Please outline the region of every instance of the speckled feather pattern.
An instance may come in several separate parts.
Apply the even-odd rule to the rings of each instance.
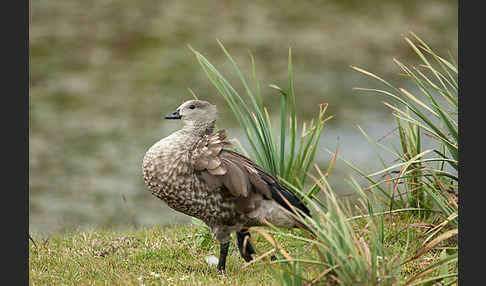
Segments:
[[[157,142],[147,152],[143,160],[143,174],[145,183],[152,194],[164,201],[170,207],[187,215],[200,219],[213,229],[214,234],[222,239],[228,234],[226,232],[219,234],[225,226],[231,228],[228,232],[240,228],[250,219],[244,214],[235,212],[235,206],[237,199],[233,196],[223,187],[212,189],[200,177],[195,169],[194,165],[206,150],[210,142],[211,134],[197,134],[182,129]],[[206,129],[201,125],[202,130]],[[212,128],[205,128],[211,131]]]

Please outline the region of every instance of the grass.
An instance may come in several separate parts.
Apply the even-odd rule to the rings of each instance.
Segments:
[[[420,59],[420,64],[412,66],[406,65],[396,59],[393,61],[400,67],[403,76],[415,84],[416,91],[411,92],[403,88],[397,88],[375,74],[356,67],[354,69],[374,78],[386,86],[389,90],[369,89],[361,89],[380,93],[395,102],[382,102],[392,110],[397,122],[400,148],[395,148],[394,152],[401,163],[383,167],[384,169],[369,175],[369,177],[385,173],[390,187],[389,199],[384,201],[392,211],[394,203],[407,207],[417,207],[418,211],[435,210],[442,218],[420,244],[422,248],[403,263],[415,259],[442,241],[450,241],[451,246],[448,252],[443,252],[439,260],[413,278],[408,283],[428,284],[435,281],[441,281],[447,285],[457,280],[457,270],[458,198],[458,152],[459,148],[458,111],[458,70],[456,61],[452,58],[446,59],[440,56],[424,41],[413,32],[409,31],[410,37],[405,37],[406,41]],[[425,135],[431,139],[433,145],[424,151],[422,139]],[[455,268],[447,269],[451,265],[455,265]],[[392,175],[391,169],[395,169]]]
[[[248,268],[236,275],[243,265],[243,260],[238,257],[235,245],[231,247],[230,253],[227,263],[228,275],[222,275],[217,272],[216,267],[211,266],[205,262],[205,257],[212,255],[217,255],[218,248],[216,243],[203,247],[198,246],[195,238],[197,229],[187,225],[175,225],[170,227],[162,228],[158,227],[142,229],[138,231],[118,233],[99,230],[82,232],[78,231],[67,232],[62,235],[54,235],[47,239],[33,236],[36,246],[31,242],[29,249],[30,280],[33,285],[44,285],[48,284],[61,285],[115,285],[119,284],[126,285],[161,285],[233,285],[266,284],[271,280],[271,276],[262,272],[260,267]]]
[[[280,94],[280,115],[278,125],[279,130],[278,134],[274,132],[268,110],[264,103],[254,58],[250,52],[252,75],[251,82],[246,79],[236,62],[219,40],[218,42],[222,50],[227,57],[244,88],[246,94],[246,98],[240,95],[236,89],[229,82],[201,53],[191,48],[202,68],[211,82],[229,106],[245,134],[250,144],[252,153],[247,152],[239,143],[240,150],[252,159],[269,173],[280,178],[289,184],[304,188],[309,170],[314,161],[319,140],[327,121],[335,116],[326,116],[327,103],[321,103],[318,110],[314,109],[318,113],[308,122],[302,122],[301,132],[298,134],[298,120],[296,114],[297,107],[294,86],[292,58],[291,50],[289,48],[287,72],[289,89],[285,90],[274,84],[268,85]]]
[[[423,210],[421,214],[407,209],[383,210],[384,206],[375,199],[369,197],[351,177],[351,182],[361,198],[352,202],[337,197],[325,178],[318,180],[314,178],[325,195],[324,201],[307,198],[308,204],[312,211],[314,218],[307,218],[304,222],[310,232],[289,235],[281,230],[270,231],[267,239],[281,243],[275,250],[285,249],[280,252],[278,261],[267,261],[267,268],[282,285],[311,285],[318,282],[335,285],[433,285],[427,282],[443,282],[445,286],[457,282],[457,229],[452,228],[444,219],[440,210],[431,210],[429,214]],[[300,241],[305,249],[300,253],[288,255],[281,239],[272,237],[273,233]]]
[[[400,148],[392,142],[390,147],[375,141],[376,145],[396,156],[395,162],[387,163],[377,154],[383,165],[382,170],[367,174],[346,161],[348,165],[372,184],[362,187],[351,177],[349,183],[359,199],[355,202],[345,202],[338,198],[327,180],[337,157],[337,149],[334,154],[329,168],[325,175],[316,165],[317,177],[309,172],[320,135],[326,121],[333,116],[324,117],[325,108],[321,108],[316,125],[311,128],[310,139],[305,143],[307,135],[304,123],[296,158],[304,159],[302,164],[293,160],[296,146],[297,132],[296,106],[290,49],[288,60],[288,89],[284,90],[272,84],[281,94],[280,139],[272,133],[272,125],[262,98],[254,61],[251,55],[253,85],[249,84],[237,64],[222,44],[218,42],[240,80],[251,104],[247,105],[238,92],[208,60],[198,52],[193,50],[202,68],[219,93],[227,102],[252,145],[252,157],[265,169],[276,176],[305,201],[312,210],[312,218],[297,215],[309,230],[296,236],[277,229],[272,232],[258,231],[271,243],[279,257],[278,261],[269,261],[270,251],[263,256],[266,260],[266,270],[270,272],[280,285],[311,285],[318,282],[335,283],[342,285],[430,285],[437,282],[450,285],[457,282],[458,182],[457,66],[454,61],[449,61],[439,56],[421,39],[410,30],[411,38],[404,38],[421,61],[420,65],[410,67],[395,59],[404,76],[418,88],[417,93],[395,87],[386,80],[364,69],[352,66],[356,70],[377,80],[392,91],[366,88],[359,89],[385,95],[396,103],[382,102],[391,109],[396,117]],[[400,253],[391,253],[390,243],[385,236],[386,229],[393,232],[394,228],[385,227],[384,220],[395,212],[401,212],[420,217],[420,222],[409,224],[394,236],[407,229],[407,242]],[[441,244],[448,244],[449,248],[441,252],[440,257],[411,277],[403,277],[401,269],[437,248]],[[273,235],[287,236],[304,244],[299,253],[291,255]],[[417,226],[429,228],[420,240],[410,240],[408,229]],[[356,214],[366,221],[365,234],[356,231]],[[423,150],[423,137],[432,138],[433,147]],[[303,183],[304,177],[311,177],[315,183],[307,190]],[[374,178],[383,174],[385,179],[378,181]],[[308,145],[311,149],[310,156],[305,155]],[[360,127],[367,140],[373,141]],[[287,136],[291,146],[286,150]],[[209,232],[203,226],[200,233]]]
[[[404,192],[406,201],[400,195],[401,205],[407,204],[419,207],[428,205],[424,197],[424,190],[443,189],[436,194],[447,194],[452,208],[446,209],[434,195],[428,192],[447,216],[457,210],[458,156],[458,99],[457,64],[452,60],[447,60],[439,56],[422,40],[411,31],[412,38],[416,43],[407,37],[405,39],[423,62],[418,66],[409,67],[394,58],[394,61],[403,71],[403,75],[416,84],[418,91],[415,95],[402,88],[396,88],[380,77],[356,67],[353,68],[378,80],[387,86],[391,91],[372,89],[360,89],[380,93],[397,102],[397,106],[384,100],[383,103],[393,111],[393,115],[397,118],[397,127],[400,138],[400,150],[390,151],[402,162],[369,175],[370,177],[385,173],[393,168],[400,167],[399,175],[394,180],[394,189],[399,190],[399,185],[405,185],[408,191]],[[422,149],[422,139],[425,135],[433,140],[433,147],[426,150]],[[425,156],[430,153],[437,157]],[[390,202],[397,202],[395,198]],[[399,179],[405,179],[401,183]]]
[[[204,285],[276,285],[278,280],[269,272],[264,271],[264,259],[245,267],[244,261],[240,257],[233,241],[230,247],[226,274],[219,274],[214,266],[207,265],[205,257],[218,254],[218,246],[215,240],[204,246],[198,245],[197,239],[198,227],[186,225],[174,225],[166,227],[143,228],[135,231],[115,232],[107,230],[78,231],[74,230],[48,237],[31,232],[32,240],[29,244],[29,279],[32,285]],[[425,228],[410,227],[404,232],[397,232],[411,224],[421,222],[420,218],[403,214],[394,214],[393,220],[385,219],[385,238],[391,242],[388,248],[392,254],[398,255],[402,253],[408,237],[409,241],[422,238]],[[402,268],[401,277],[405,281],[438,259],[441,254],[441,249],[435,249]],[[309,247],[288,236],[274,234],[275,238],[292,255],[307,251]],[[255,229],[252,233],[252,240],[255,244],[259,254],[272,250],[272,245]],[[366,220],[356,220],[356,229],[358,233],[365,233]],[[311,271],[306,275],[313,277],[318,274]],[[298,235],[299,231],[295,230],[287,233]]]

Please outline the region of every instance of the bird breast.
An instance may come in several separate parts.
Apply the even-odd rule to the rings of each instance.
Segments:
[[[189,152],[187,148],[187,141],[173,133],[173,134],[159,141],[150,148],[146,153],[143,160],[143,172],[145,184],[153,193],[166,192],[178,189],[185,189],[186,184],[189,184],[190,174],[193,173],[189,159]]]

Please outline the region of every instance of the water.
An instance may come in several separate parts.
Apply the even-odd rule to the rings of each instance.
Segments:
[[[377,95],[366,95],[351,88],[356,87],[382,88],[377,83],[351,69],[350,65],[360,66],[403,86],[392,60],[394,56],[406,62],[419,62],[401,37],[411,29],[446,56],[448,51],[457,56],[457,3],[453,1],[373,1],[358,5],[354,1],[300,2],[287,1],[278,6],[263,1],[250,4],[234,1],[221,2],[175,1],[87,1],[35,1],[31,3],[29,37],[30,54],[29,151],[29,227],[31,231],[47,233],[73,228],[86,229],[100,227],[119,229],[190,221],[186,216],[173,212],[146,190],[142,180],[141,161],[146,150],[155,142],[180,127],[180,123],[164,121],[162,116],[173,111],[182,101],[192,98],[187,88],[191,88],[201,98],[217,104],[221,115],[220,125],[243,142],[244,138],[230,111],[204,74],[187,44],[204,54],[239,90],[243,91],[215,39],[220,39],[247,75],[251,74],[248,50],[254,54],[265,102],[269,109],[278,112],[278,94],[267,85],[274,84],[286,89],[288,48],[292,46],[298,118],[307,120],[316,114],[320,103],[329,102],[328,115],[335,115],[323,132],[316,162],[326,170],[331,156],[324,149],[335,150],[339,136],[339,155],[366,170],[375,170],[381,166],[373,148],[354,125],[359,124],[374,139],[380,138],[394,127],[393,119]],[[354,173],[339,161],[330,180],[338,192],[345,194],[349,189],[343,179]],[[214,5],[218,5],[221,13],[214,13]]]

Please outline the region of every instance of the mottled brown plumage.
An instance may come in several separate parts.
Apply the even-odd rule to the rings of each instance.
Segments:
[[[246,157],[226,148],[233,147],[224,130],[213,132],[217,115],[216,106],[202,100],[192,100],[184,103],[173,113],[166,116],[167,119],[181,119],[184,123],[183,128],[155,143],[147,152],[143,160],[143,173],[145,183],[152,194],[163,200],[172,208],[185,214],[202,220],[210,227],[215,237],[221,243],[220,258],[218,269],[224,270],[231,231],[238,231],[238,245],[244,260],[249,261],[254,250],[247,242],[243,247],[242,241],[250,233],[242,231],[252,226],[264,226],[263,219],[277,226],[294,227],[295,222],[285,209],[292,209],[283,201],[289,201],[295,207],[308,214],[308,209],[289,191],[280,185],[278,180]]]

